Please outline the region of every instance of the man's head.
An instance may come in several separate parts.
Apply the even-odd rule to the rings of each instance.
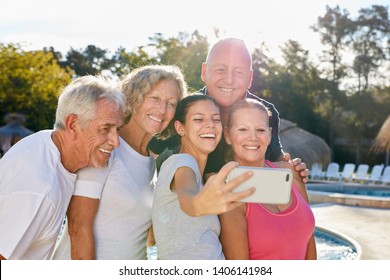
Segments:
[[[105,165],[108,160],[113,149],[119,145],[118,129],[122,124],[125,107],[124,96],[120,91],[116,84],[102,77],[90,76],[85,76],[76,79],[67,86],[64,89],[59,97],[54,128],[57,134],[64,135],[59,137],[61,141],[60,147],[61,157],[64,161],[63,164],[69,171],[74,172],[81,168],[88,166],[101,167]]]
[[[105,100],[110,103],[116,104],[117,109],[124,111],[125,107],[124,103],[125,101],[123,93],[121,93],[117,83],[101,76],[97,76],[87,75],[88,76],[79,77],[74,80],[64,88],[59,96],[56,114],[56,120],[54,125],[54,129],[59,130],[65,130],[67,117],[71,114],[77,115],[79,123],[84,127],[88,124],[88,122],[96,118],[97,102],[99,100]]]
[[[215,98],[219,105],[222,106],[222,109],[226,109],[237,101],[245,98],[246,92],[251,85],[253,73],[252,66],[252,58],[250,53],[243,40],[235,38],[227,38],[219,41],[211,47],[206,60],[202,65],[201,79],[205,82],[207,90],[207,94]]]

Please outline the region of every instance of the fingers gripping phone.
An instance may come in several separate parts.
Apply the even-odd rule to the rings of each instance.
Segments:
[[[239,192],[244,191],[252,187],[256,188],[255,192],[251,195],[239,201],[242,202],[267,203],[272,204],[285,204],[289,202],[293,176],[291,170],[283,168],[269,168],[253,167],[239,166],[229,172],[226,182],[229,182],[238,176],[248,171],[253,171],[253,176],[236,187],[232,192]]]

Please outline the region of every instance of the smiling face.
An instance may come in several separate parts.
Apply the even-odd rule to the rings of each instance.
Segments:
[[[153,135],[162,131],[166,128],[174,116],[176,107],[180,97],[180,91],[175,81],[171,80],[161,80],[160,82],[156,83],[148,93],[143,96],[143,101],[139,106],[135,108],[130,120],[132,122],[138,124],[134,127],[138,127],[146,133],[146,134]]]
[[[107,163],[112,151],[119,146],[118,128],[122,125],[123,117],[123,113],[116,104],[110,103],[103,99],[98,101],[97,104],[96,116],[92,121],[88,122],[84,128],[80,128],[77,149],[80,149],[77,153],[79,159],[83,162],[82,167],[88,166],[97,167],[104,167]]]
[[[175,120],[175,127],[177,132],[181,137],[181,152],[192,154],[203,154],[207,155],[215,149],[221,138],[222,134],[222,126],[219,109],[212,100],[200,100],[191,104],[185,117],[185,124]]]
[[[264,166],[265,156],[266,151],[271,139],[271,129],[269,126],[269,117],[266,112],[253,107],[251,108],[242,108],[235,110],[231,117],[232,121],[230,127],[224,129],[226,142],[231,145],[234,153],[234,160],[240,164],[238,165],[253,166]]]
[[[253,71],[251,68],[251,56],[244,44],[233,40],[226,40],[214,46],[208,55],[207,62],[202,65],[202,71],[201,76],[206,85],[207,90],[207,94],[215,98],[218,104],[224,108],[228,108],[238,100],[245,99],[247,89],[251,86]]]

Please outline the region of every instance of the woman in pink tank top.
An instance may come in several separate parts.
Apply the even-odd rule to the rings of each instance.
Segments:
[[[310,207],[306,187],[301,178],[289,162],[282,162],[272,163],[265,160],[265,154],[271,139],[271,129],[269,125],[270,112],[264,105],[257,101],[247,99],[239,102],[232,106],[228,114],[228,123],[224,130],[226,142],[231,146],[232,158],[242,166],[277,168],[290,168],[294,175],[290,198],[288,204],[272,204],[246,203],[226,213],[219,215],[222,229],[220,238],[222,243],[224,254],[227,259],[264,259],[273,260],[282,259],[286,260],[317,259],[316,246],[314,236],[315,221],[313,213]]]

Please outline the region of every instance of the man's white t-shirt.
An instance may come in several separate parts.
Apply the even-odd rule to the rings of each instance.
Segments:
[[[141,155],[131,148],[124,140],[120,138],[120,145],[111,155],[108,168],[85,168],[79,171],[74,194],[91,198],[100,199],[99,207],[94,222],[95,251],[97,259],[114,260],[124,260],[147,259],[147,249],[146,245],[148,230],[151,225],[151,217],[153,193],[156,177],[156,168],[155,159],[151,156],[145,156]],[[65,227],[52,259],[70,259],[70,237]]]
[[[22,139],[9,150],[0,161],[0,254],[9,259],[50,259],[71,197],[74,190],[76,175],[66,170],[61,162],[60,153],[51,138],[52,130],[44,130]]]

